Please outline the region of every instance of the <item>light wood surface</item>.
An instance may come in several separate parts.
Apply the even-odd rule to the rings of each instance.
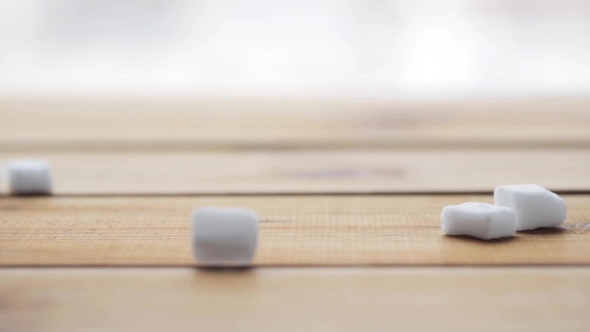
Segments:
[[[324,101],[234,101],[0,99],[0,164],[15,158],[45,158],[53,164],[56,197],[0,197],[0,331],[392,331],[590,331],[590,291],[590,98],[575,98],[460,102]],[[470,201],[492,202],[491,195],[448,195],[460,192],[490,192],[497,184],[538,183],[554,190],[585,193],[564,196],[568,204],[568,220],[563,227],[516,233],[515,237],[493,241],[443,236],[439,226],[442,206]],[[243,270],[197,270],[191,254],[190,215],[193,208],[208,205],[245,207],[257,211],[261,218],[259,250],[253,264],[259,268]],[[391,193],[437,193],[441,195],[395,195]],[[0,193],[6,193],[6,181],[0,181]]]
[[[234,271],[178,269],[0,269],[0,321],[3,331],[60,331],[308,331],[589,331],[590,327],[587,310],[590,305],[590,268],[578,268],[354,268],[263,269]]]
[[[0,150],[47,149],[102,149],[106,150],[210,148],[305,147],[319,148],[325,146],[355,147],[396,146],[464,147],[497,146],[525,147],[532,146],[590,146],[590,99],[577,98],[541,99],[526,100],[438,102],[410,102],[357,100],[269,101],[238,100],[234,101],[180,101],[176,100],[124,101],[49,99],[0,99]]]
[[[563,227],[516,233],[515,237],[494,241],[482,241],[466,237],[443,236],[440,227],[440,214],[443,206],[471,201],[492,202],[491,195],[469,196],[305,196],[133,197],[98,197],[8,198],[0,199],[0,265],[44,266],[49,265],[126,265],[186,266],[195,264],[191,255],[190,216],[193,208],[204,206],[240,206],[257,211],[261,219],[258,251],[254,261],[256,266],[331,265],[527,265],[531,264],[550,265],[590,264],[590,195],[564,196],[568,204],[568,221]]]
[[[337,193],[492,192],[495,187],[503,184],[536,183],[555,191],[587,191],[590,187],[590,149],[540,149],[522,150],[516,149],[476,150],[408,150],[248,151],[138,152],[66,152],[0,153],[0,162],[21,158],[43,158],[52,164],[55,194],[177,194],[294,193]],[[0,192],[8,193],[7,181],[3,182]]]

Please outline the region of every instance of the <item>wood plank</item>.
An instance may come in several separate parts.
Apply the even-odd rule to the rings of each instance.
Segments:
[[[392,331],[588,331],[590,327],[587,310],[590,305],[590,268],[389,268],[339,269],[331,268],[309,269],[262,269],[238,271],[202,271],[177,268],[173,269],[0,269],[0,321],[5,331],[168,331]]]
[[[238,148],[267,147],[390,146],[472,146],[590,146],[590,99],[574,98],[493,101],[495,100],[417,102],[352,100],[276,101],[139,100],[5,99],[0,100],[0,150],[21,151],[25,149],[152,149],[226,147]]]
[[[0,162],[6,162],[14,158],[44,158],[52,164],[54,177],[54,194],[204,194],[283,193],[404,193],[427,192],[492,192],[497,185],[516,183],[537,183],[555,191],[590,191],[590,149],[477,150],[340,150],[318,151],[224,151],[163,152],[66,152],[0,153]],[[0,185],[0,192],[8,193],[7,184],[4,180],[4,185]]]
[[[437,265],[590,264],[590,195],[564,195],[568,205],[568,220],[564,227],[517,233],[516,237],[488,242],[465,237],[443,237],[440,227],[440,214],[443,206],[468,201],[492,202],[490,195],[462,196],[364,196],[229,196],[207,197],[80,197],[0,198],[0,266],[95,265],[129,266],[133,265],[186,266],[194,264],[191,254],[190,231],[190,215],[193,208],[201,206],[240,206],[257,211],[261,219],[259,248],[254,264],[260,266],[325,265]]]

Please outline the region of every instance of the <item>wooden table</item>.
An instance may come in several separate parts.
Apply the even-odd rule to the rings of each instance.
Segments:
[[[41,157],[52,162],[55,184],[53,197],[9,197],[5,180],[0,187],[0,331],[97,331],[101,330],[184,331],[435,331],[590,331],[590,100],[573,98],[499,101],[423,102],[357,101],[120,101],[0,99],[0,164],[14,158]],[[493,202],[491,193],[496,185],[535,182],[562,194],[568,204],[568,219],[562,227],[516,233],[516,237],[492,241],[442,236],[439,219],[442,206],[470,201]],[[190,214],[193,208],[210,205],[241,206],[256,210],[261,218],[259,247],[252,269],[224,270],[199,269],[190,254]]]

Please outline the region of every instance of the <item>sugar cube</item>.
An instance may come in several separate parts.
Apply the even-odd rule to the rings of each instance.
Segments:
[[[566,220],[566,202],[556,194],[538,185],[530,184],[525,185],[507,185],[497,187],[494,192],[494,198],[496,206],[502,206],[512,208],[516,213],[517,231],[529,230],[541,227],[553,227],[561,225]]]
[[[50,194],[52,185],[51,173],[49,164],[42,160],[16,160],[9,163],[8,168],[8,175],[11,192],[17,195],[37,195]]]
[[[503,237],[508,237],[514,235],[516,231],[516,220],[515,211],[509,208],[497,206],[485,203],[469,202],[454,206],[444,206],[441,216],[441,225],[443,232],[448,235],[467,235],[488,240]]]
[[[193,243],[193,251],[195,259],[202,264],[210,266],[246,266],[250,264],[256,252],[258,236],[258,218],[255,212],[241,208],[222,208],[209,207],[197,209],[193,213],[192,221]]]

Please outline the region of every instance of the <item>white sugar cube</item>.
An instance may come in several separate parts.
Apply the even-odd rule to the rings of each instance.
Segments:
[[[8,168],[8,175],[11,191],[13,193],[17,195],[32,195],[49,194],[51,191],[52,183],[50,167],[47,162],[40,160],[17,160],[9,163]]]
[[[213,266],[246,266],[250,264],[256,252],[258,236],[258,216],[252,211],[240,208],[222,208],[208,207],[195,210],[193,213],[192,223],[193,239],[193,251],[195,259],[204,265]]]
[[[516,231],[516,220],[515,211],[509,208],[497,206],[485,203],[468,202],[460,205],[444,207],[441,216],[441,226],[444,233],[448,235],[467,235],[488,240],[503,237],[508,237],[514,235]]]
[[[541,227],[553,227],[561,225],[566,220],[566,202],[556,194],[540,186],[532,184],[526,185],[507,185],[497,187],[494,192],[495,205],[508,207],[514,209],[516,213],[517,229],[518,231],[535,229]]]

